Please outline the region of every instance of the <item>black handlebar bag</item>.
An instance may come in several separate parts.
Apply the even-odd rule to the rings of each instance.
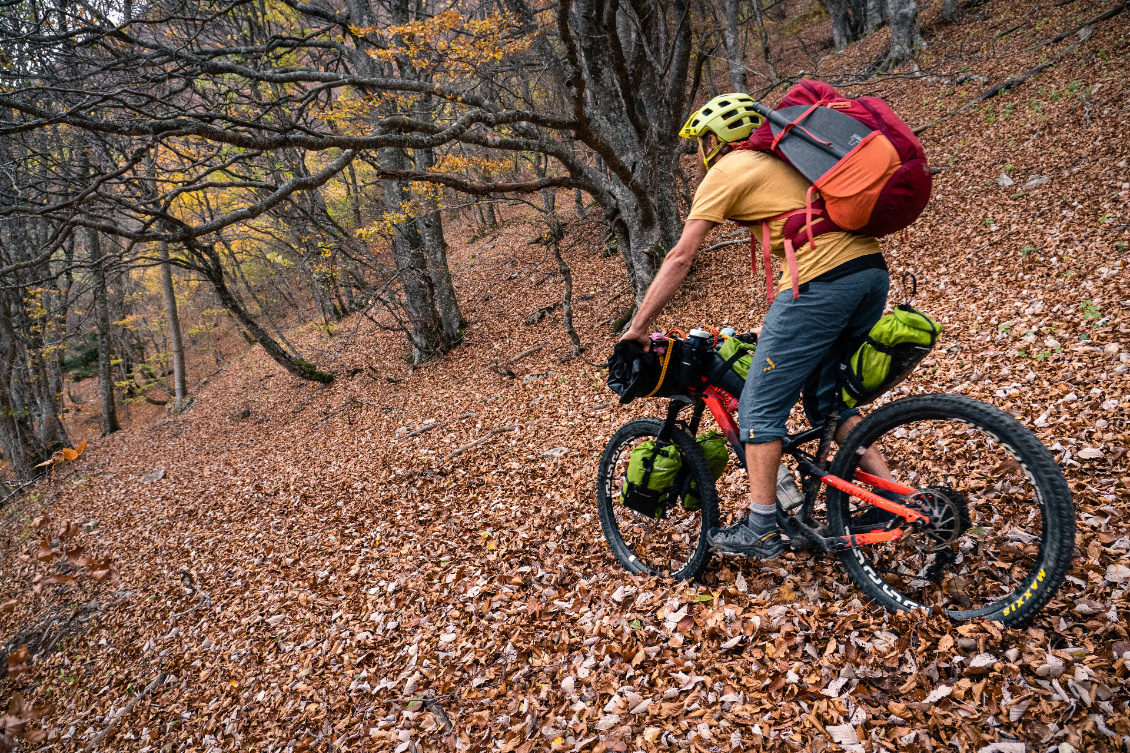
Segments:
[[[669,397],[686,393],[679,373],[680,353],[684,343],[676,338],[666,337],[662,340],[655,340],[650,350],[645,350],[642,344],[635,340],[625,340],[618,342],[608,360],[608,371],[607,386],[618,395],[620,404],[627,404],[639,397]]]

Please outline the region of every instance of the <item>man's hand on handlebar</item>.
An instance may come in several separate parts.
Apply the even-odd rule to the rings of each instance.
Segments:
[[[635,340],[641,343],[646,351],[650,351],[651,343],[650,335],[647,331],[637,330],[633,324],[622,336],[619,341],[630,340]]]

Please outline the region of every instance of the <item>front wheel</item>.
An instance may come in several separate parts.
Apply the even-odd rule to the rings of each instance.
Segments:
[[[711,556],[706,534],[711,527],[717,526],[718,506],[714,480],[706,460],[695,439],[681,428],[675,427],[668,443],[674,445],[681,460],[681,470],[677,475],[669,499],[649,516],[631,509],[623,503],[622,495],[632,451],[644,441],[657,439],[663,425],[662,421],[647,418],[631,421],[616,432],[607,445],[599,464],[597,496],[602,529],[615,557],[632,574],[648,573],[681,580],[694,579],[706,568]]]
[[[1002,410],[967,397],[935,394],[903,398],[877,409],[855,428],[838,451],[830,473],[851,481],[866,450],[877,448],[896,481],[919,490],[902,502],[930,516],[931,524],[913,531],[903,523],[904,536],[894,542],[844,550],[838,555],[853,580],[869,597],[891,611],[918,608],[940,609],[957,620],[985,617],[1012,626],[1027,623],[1047,603],[1064,580],[1075,547],[1075,517],[1069,486],[1051,454],[1032,432]],[[863,533],[890,525],[891,516],[830,487],[827,498],[829,523],[835,536]]]

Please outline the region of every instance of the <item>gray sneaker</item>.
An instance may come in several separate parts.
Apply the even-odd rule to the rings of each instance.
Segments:
[[[712,548],[719,553],[762,559],[769,559],[777,556],[784,551],[785,543],[777,529],[762,535],[756,534],[749,523],[748,518],[744,518],[736,524],[725,529],[712,528],[708,533],[708,540]]]

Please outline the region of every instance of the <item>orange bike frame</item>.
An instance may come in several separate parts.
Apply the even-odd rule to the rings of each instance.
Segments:
[[[918,522],[929,523],[928,517],[910,508],[877,495],[857,485],[812,466],[809,470],[823,483],[844,492],[852,497],[899,516],[911,523]],[[704,389],[703,399],[725,436],[744,463],[744,448],[740,440],[740,434],[732,414],[738,407],[738,401],[726,392],[713,386],[709,386]],[[903,533],[901,527],[890,530],[877,531],[840,537],[845,541],[839,546],[848,548],[891,541],[900,537]],[[854,474],[854,480],[896,493],[906,495],[914,493],[916,489],[897,482],[884,480],[857,469]]]

